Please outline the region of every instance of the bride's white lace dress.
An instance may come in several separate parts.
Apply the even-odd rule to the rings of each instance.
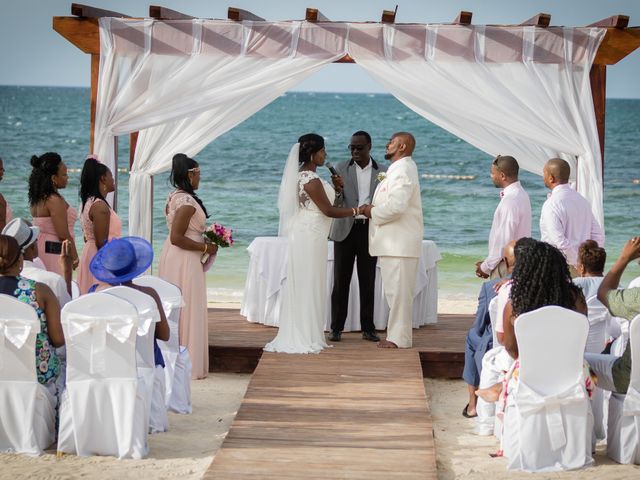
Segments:
[[[279,330],[276,338],[264,347],[264,351],[291,353],[317,353],[327,346],[324,334],[324,326],[326,318],[327,299],[326,295],[327,281],[327,248],[328,236],[332,219],[324,215],[307,195],[303,188],[306,183],[319,177],[315,172],[303,171],[298,174],[298,197],[300,209],[294,218],[288,237],[288,256],[287,279],[284,289],[279,322]],[[335,192],[326,182],[321,180],[329,201],[333,203]]]

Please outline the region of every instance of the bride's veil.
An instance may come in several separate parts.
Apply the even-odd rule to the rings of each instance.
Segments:
[[[300,143],[295,143],[291,149],[283,173],[278,196],[279,222],[278,236],[288,236],[290,229],[292,220],[299,211],[298,188],[299,158]]]

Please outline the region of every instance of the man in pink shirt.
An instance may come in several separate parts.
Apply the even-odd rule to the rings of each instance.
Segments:
[[[476,263],[476,276],[483,278],[503,278],[507,273],[502,253],[504,247],[511,241],[516,241],[524,237],[531,237],[531,206],[529,197],[518,179],[519,166],[515,158],[511,156],[499,156],[493,162],[491,168],[491,177],[495,186],[502,189],[500,195],[501,199],[495,211],[489,237],[489,252],[484,261]]]
[[[557,247],[565,256],[570,267],[573,267],[572,276],[574,272],[577,262],[579,246],[586,240],[590,239],[596,241],[600,247],[604,247],[604,231],[594,216],[589,202],[581,195],[568,185],[570,174],[570,166],[564,159],[554,158],[547,162],[543,170],[544,185],[552,191],[542,208],[540,222],[541,240]]]

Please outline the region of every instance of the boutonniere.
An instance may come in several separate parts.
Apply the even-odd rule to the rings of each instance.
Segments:
[[[386,172],[379,172],[377,176],[377,181],[380,182],[381,182],[386,179],[387,175]]]

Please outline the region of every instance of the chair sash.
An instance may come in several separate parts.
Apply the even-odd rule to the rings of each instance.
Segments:
[[[4,360],[6,357],[6,348],[5,339],[12,343],[17,349],[22,348],[34,328],[38,334],[41,331],[39,321],[31,321],[23,319],[16,319],[0,318],[0,369],[2,369],[4,365]]]
[[[180,296],[164,297],[161,298],[163,309],[165,312],[165,314],[176,308],[183,308],[186,304],[183,299],[182,295],[178,295]]]
[[[121,316],[98,317],[85,315],[77,313],[68,313],[65,318],[68,325],[68,331],[70,339],[73,339],[79,335],[91,330],[90,349],[90,374],[102,372],[106,369],[105,361],[106,339],[107,333],[123,344],[129,337],[137,319],[133,317]]]
[[[521,415],[534,414],[545,408],[545,418],[549,434],[550,444],[553,450],[557,450],[566,444],[566,436],[563,423],[561,407],[584,401],[587,397],[583,383],[579,382],[562,392],[554,395],[543,396],[533,390],[520,380],[515,400],[519,411]]]

